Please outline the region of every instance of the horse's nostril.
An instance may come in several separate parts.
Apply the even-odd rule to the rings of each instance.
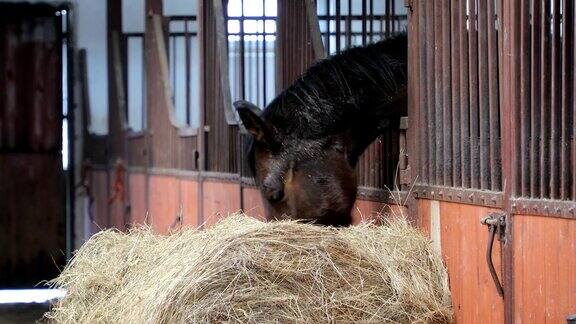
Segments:
[[[284,193],[282,189],[271,188],[269,187],[264,187],[264,192],[267,199],[273,202],[279,201],[283,199],[284,195]]]

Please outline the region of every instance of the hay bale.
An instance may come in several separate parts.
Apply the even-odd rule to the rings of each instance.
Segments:
[[[67,290],[67,294],[46,317],[61,323],[81,322],[132,323],[231,322],[256,323],[283,322],[397,322],[447,323],[451,321],[451,303],[446,271],[438,254],[434,252],[428,239],[402,220],[391,221],[383,226],[363,226],[339,229],[320,227],[293,222],[264,223],[246,216],[230,216],[208,230],[185,229],[167,236],[155,235],[147,228],[133,229],[127,234],[109,230],[94,235],[78,252],[59,277],[53,281],[54,285]]]

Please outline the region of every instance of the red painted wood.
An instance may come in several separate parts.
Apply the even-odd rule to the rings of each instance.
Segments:
[[[108,202],[107,171],[93,171],[91,174],[91,194],[93,199],[91,216],[94,218],[91,219],[93,232],[96,232],[102,229],[108,228],[110,226],[108,216]]]
[[[240,188],[239,184],[208,181],[204,181],[203,184],[203,210],[204,208],[203,216],[204,223],[206,226],[210,226],[214,224],[223,217],[227,217],[231,214],[239,211],[241,207],[240,200]]]
[[[173,177],[154,175],[150,177],[149,211],[150,223],[155,231],[162,234],[168,233],[170,229],[179,225],[177,218],[180,211],[180,188],[178,179]]]
[[[198,185],[197,181],[189,180],[180,180],[180,194],[183,214],[182,225],[196,227],[200,225],[200,220],[198,216]]]
[[[532,216],[524,216],[516,215],[514,233],[515,237],[514,252],[515,323],[564,323],[567,315],[576,313],[576,221],[572,220]]]
[[[246,214],[265,221],[265,209],[263,200],[260,191],[256,188],[243,188],[242,200],[243,210]]]
[[[490,208],[446,202],[439,202],[440,212],[440,227],[441,253],[449,274],[450,286],[454,308],[454,318],[457,323],[504,323],[504,308],[503,299],[499,297],[486,264],[485,255],[488,237],[488,231],[486,227],[480,224],[480,220],[495,210]],[[420,227],[427,233],[431,232],[430,223],[431,201],[419,200],[418,206]],[[497,240],[494,246],[493,258],[496,270],[500,269],[501,247]]]
[[[145,174],[133,173],[129,175],[129,184],[130,210],[130,218],[129,223],[132,225],[140,224],[144,224],[147,210],[146,203],[146,178]]]

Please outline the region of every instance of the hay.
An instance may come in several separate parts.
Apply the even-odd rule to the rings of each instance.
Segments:
[[[320,227],[293,222],[264,223],[248,217],[238,215],[227,218],[208,230],[185,229],[167,236],[156,235],[146,228],[134,229],[128,234],[107,230],[94,235],[78,252],[59,277],[53,281],[54,285],[67,290],[67,294],[46,317],[58,322],[115,323],[241,322],[245,323],[296,322],[308,323],[345,322],[450,323],[452,313],[447,274],[439,256],[433,251],[429,240],[402,220],[391,221],[383,226],[363,226],[340,229]]]

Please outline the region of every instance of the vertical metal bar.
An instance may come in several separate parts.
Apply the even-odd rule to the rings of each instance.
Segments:
[[[442,36],[442,0],[434,0],[434,21],[436,22],[434,25],[434,74],[435,80],[434,84],[435,98],[435,123],[434,127],[436,144],[435,147],[436,166],[435,171],[435,184],[439,185],[443,184],[443,166],[444,162],[443,149],[443,96],[443,81],[442,77],[443,73],[442,58],[443,51]]]
[[[541,66],[542,70],[541,77],[541,129],[540,134],[541,138],[540,159],[540,190],[542,198],[549,198],[549,181],[550,177],[549,168],[550,163],[549,154],[550,154],[549,147],[550,101],[550,28],[549,14],[550,16],[550,1],[544,1],[543,10],[541,18]]]
[[[374,29],[374,23],[373,25],[374,19],[374,5],[373,1],[375,0],[370,0],[369,5],[369,39],[371,43],[373,41]]]
[[[435,47],[435,37],[434,28],[435,24],[434,7],[434,1],[426,1],[426,14],[427,18],[426,23],[426,34],[427,60],[426,64],[427,74],[427,123],[428,133],[426,137],[428,141],[429,157],[429,184],[437,184],[436,179],[436,137],[435,126],[436,128],[435,113],[435,81],[434,77]]]
[[[471,188],[480,188],[480,183],[479,142],[479,122],[478,99],[478,44],[477,21],[477,2],[474,0],[469,1],[469,25],[469,80],[470,102],[470,133],[471,177]]]
[[[460,101],[460,59],[460,21],[458,13],[459,11],[458,3],[454,2],[450,9],[451,17],[451,25],[450,29],[452,37],[451,42],[451,85],[452,89],[451,94],[451,115],[452,119],[451,123],[452,129],[452,176],[451,185],[457,187],[461,186],[462,171],[461,168],[461,149],[460,145],[461,141],[460,112],[461,108]]]
[[[396,27],[395,25],[396,21],[395,4],[395,0],[389,0],[390,4],[390,8],[391,28],[391,33],[395,33],[396,31]]]
[[[420,159],[419,164],[419,175],[422,183],[429,183],[429,159],[430,155],[428,141],[428,134],[426,125],[428,121],[428,108],[427,89],[429,85],[427,81],[429,80],[427,67],[427,63],[429,52],[427,51],[428,47],[424,40],[428,43],[427,32],[427,28],[426,23],[430,16],[426,15],[426,6],[428,6],[427,1],[418,2],[418,9],[417,13],[418,17],[418,41],[415,46],[418,46],[418,71],[419,77],[416,82],[419,95],[419,104],[417,124],[419,136],[418,144],[413,146],[419,150],[410,153],[418,155]],[[411,42],[410,37],[408,42]],[[414,128],[409,126],[409,129]]]
[[[541,86],[541,53],[542,31],[541,29],[542,1],[532,1],[532,22],[531,61],[531,98],[530,102],[531,106],[531,123],[530,127],[531,131],[530,150],[530,197],[536,198],[541,195],[539,183],[540,168],[539,164],[540,150],[540,127]]]
[[[346,29],[347,35],[347,40],[346,44],[347,48],[350,48],[352,44],[352,1],[350,0],[348,0],[348,14],[346,18],[347,25]]]
[[[521,0],[520,25],[520,95],[520,104],[519,108],[520,124],[516,127],[520,141],[520,157],[518,175],[519,173],[519,191],[516,193],[524,197],[529,193],[530,167],[530,153],[529,149],[530,145],[529,137],[530,131],[530,118],[529,114],[530,100],[530,35],[529,8],[530,10],[529,0]]]
[[[450,0],[442,0],[442,27],[442,59],[441,63],[442,69],[442,112],[443,120],[441,129],[443,134],[442,153],[443,159],[441,165],[443,166],[442,179],[443,186],[452,186],[452,171],[453,167],[452,162],[452,147],[451,143],[453,136],[452,137],[451,94],[451,43],[452,45],[450,33],[451,26],[450,7]]]
[[[574,165],[570,163],[570,148],[569,144],[570,138],[570,114],[569,114],[571,103],[573,99],[573,94],[569,86],[572,84],[574,67],[572,59],[572,36],[574,32],[573,4],[573,0],[562,0],[562,93],[561,113],[560,117],[561,121],[560,148],[560,173],[559,177],[560,185],[560,199],[570,199],[570,168],[574,169]]]
[[[267,71],[266,66],[267,60],[266,37],[267,34],[266,29],[266,1],[262,0],[263,10],[263,46],[262,44],[263,52],[262,59],[263,67],[262,65],[263,77],[263,103],[262,107],[266,106],[267,104]]]
[[[335,11],[336,9],[335,15],[336,13],[336,23],[335,21],[336,27],[335,33],[336,37],[336,53],[340,53],[341,49],[341,0],[336,0],[335,7],[336,5]]]
[[[330,39],[331,30],[330,25],[331,21],[330,4],[330,0],[326,0],[326,18],[327,16],[326,23],[326,42],[325,40],[326,45],[327,53],[330,53],[331,52]]]
[[[490,161],[490,156],[489,137],[490,133],[489,122],[489,82],[488,59],[488,38],[487,15],[487,1],[479,1],[477,9],[478,35],[478,78],[479,94],[478,98],[479,118],[479,140],[480,148],[479,152],[480,172],[480,189],[490,189],[490,176],[491,170],[489,169]]]
[[[362,46],[365,46],[367,41],[367,5],[366,0],[362,0]]]
[[[461,159],[462,187],[467,188],[471,188],[470,147],[470,133],[469,128],[470,124],[469,119],[470,114],[469,97],[470,94],[469,89],[469,64],[468,60],[469,56],[469,38],[467,24],[469,23],[466,10],[468,0],[461,0],[459,9],[460,31],[460,89],[461,99],[460,97],[461,112],[460,116],[461,138]]]
[[[393,0],[386,0],[386,37],[389,37],[391,33],[392,11],[391,9],[392,1]],[[435,0],[427,0],[432,2]]]
[[[186,120],[186,124],[189,125],[191,124],[190,99],[191,88],[190,85],[191,80],[190,69],[191,64],[190,59],[190,48],[191,44],[190,39],[188,25],[188,19],[184,17],[183,21],[185,26],[184,32],[185,44],[185,53],[186,57],[185,64],[185,76],[186,76],[185,80],[186,84],[185,88],[186,90],[185,94],[186,100],[185,98]]]
[[[499,64],[497,32],[495,25],[496,23],[496,10],[494,1],[488,1],[487,15],[488,43],[488,73],[489,83],[488,87],[489,95],[489,136],[490,158],[490,188],[493,192],[501,190],[501,174],[500,151],[499,120],[499,76],[498,70]]]
[[[241,7],[241,11],[239,19],[240,27],[239,32],[240,30],[240,71],[239,76],[240,74],[240,79],[241,99],[246,100],[245,77],[245,47],[244,24],[244,0],[241,0],[240,3]]]
[[[561,66],[560,32],[560,0],[554,0],[554,5],[552,18],[553,22],[552,37],[553,35],[552,46],[552,69],[551,98],[552,102],[551,109],[551,128],[550,151],[550,174],[551,178],[550,185],[550,198],[555,199],[559,198],[559,191],[560,187],[559,180],[560,172],[559,168],[560,164],[560,158],[559,154],[560,146],[559,140],[560,128],[560,122],[561,86]]]

